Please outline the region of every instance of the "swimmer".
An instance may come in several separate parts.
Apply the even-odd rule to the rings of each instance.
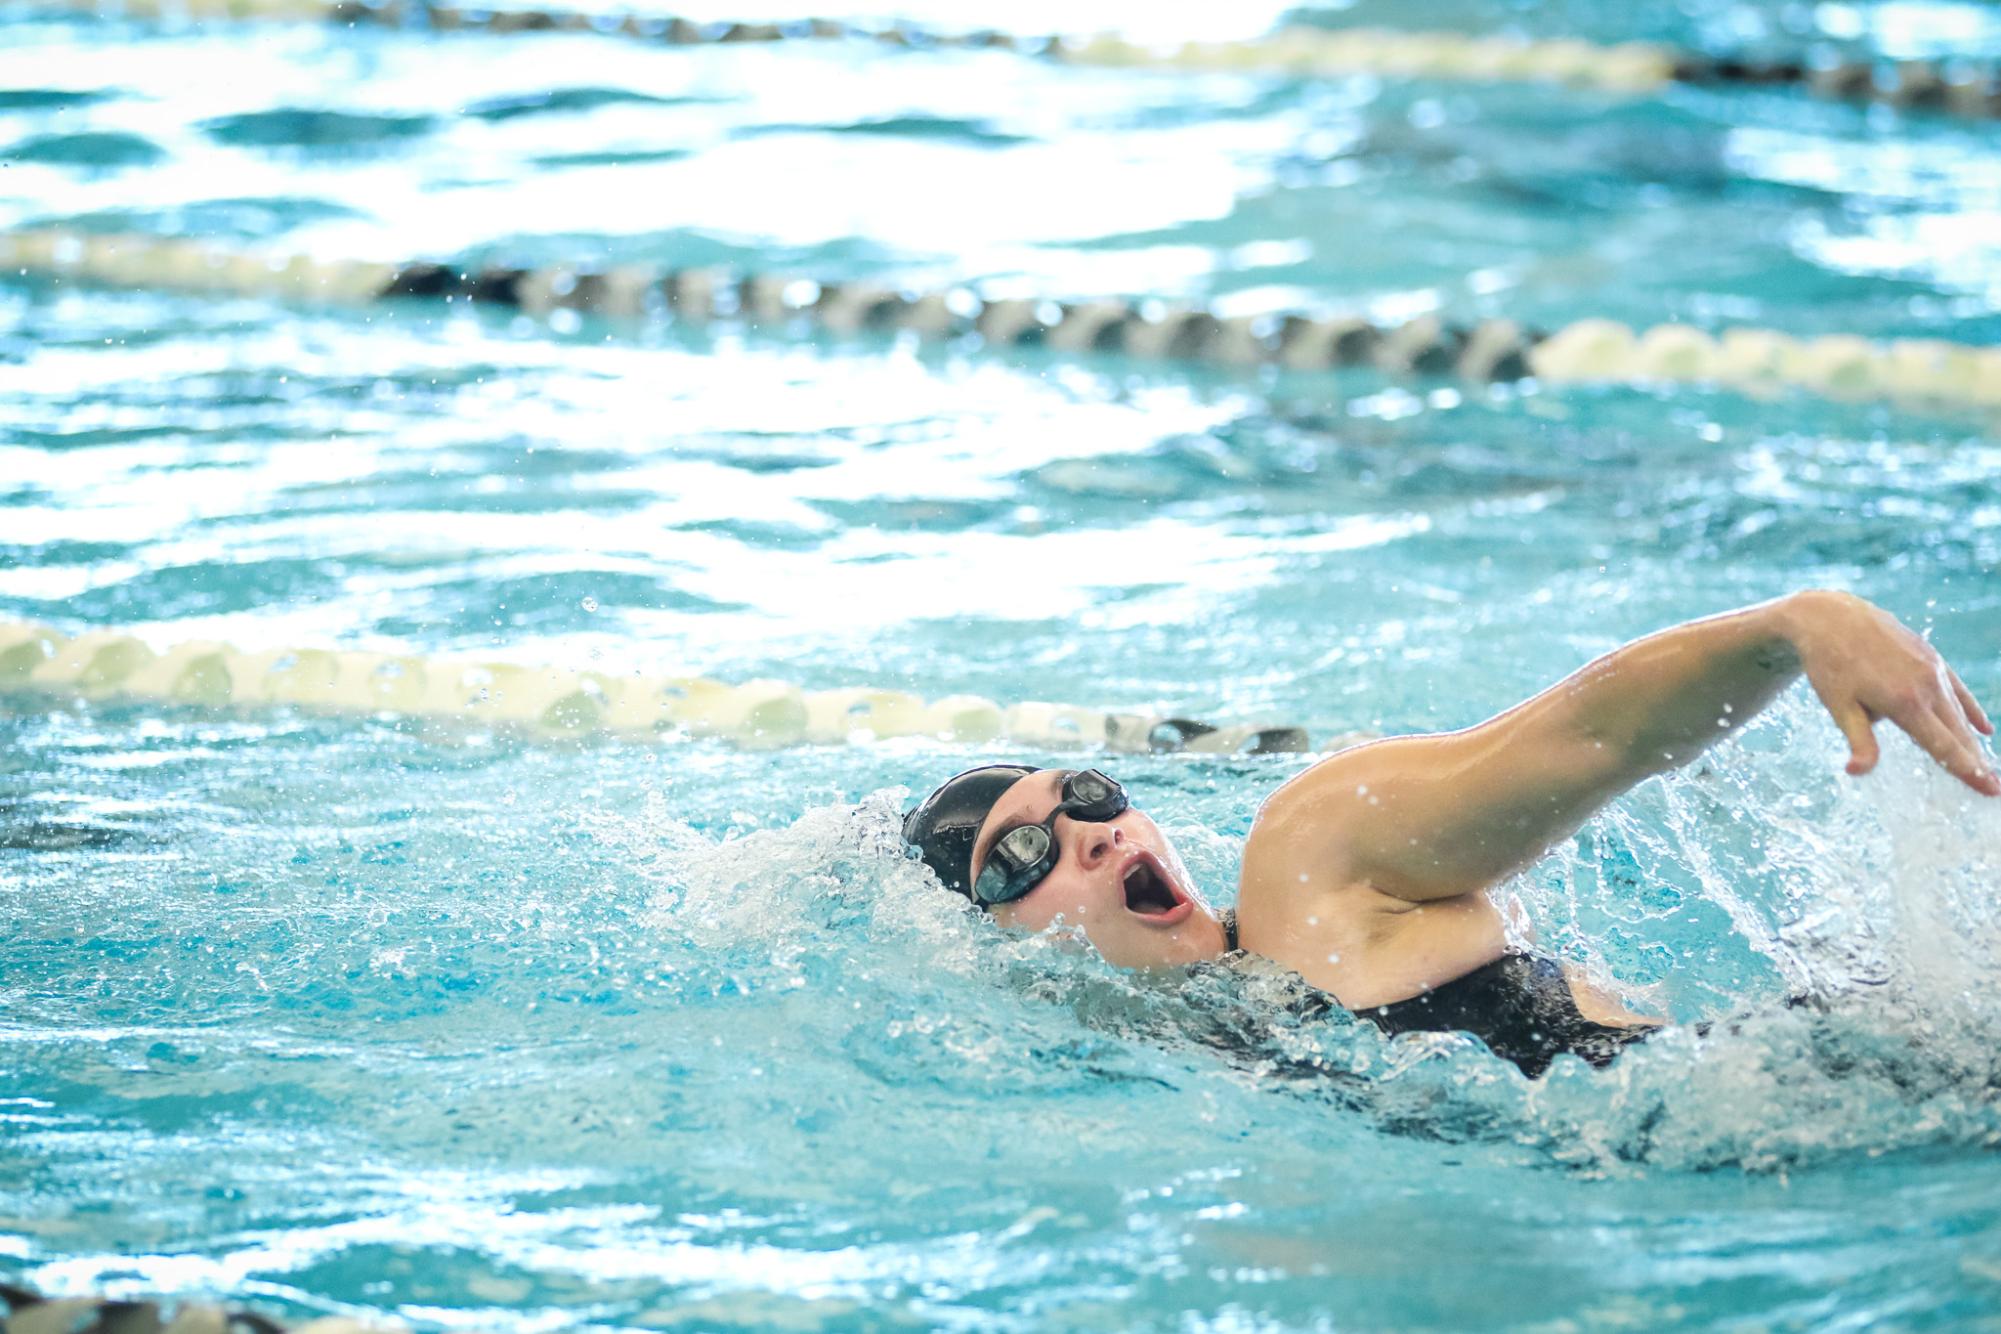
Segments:
[[[1965,684],[1928,644],[1886,612],[1849,593],[1813,590],[1671,628],[1618,648],[1525,702],[1465,731],[1378,740],[1326,757],[1267,797],[1246,840],[1235,911],[1212,911],[1162,832],[1105,773],[988,764],[950,778],[904,818],[904,838],[941,881],[1011,929],[1078,928],[1114,966],[1158,970],[1250,953],[1274,961],[1387,1033],[1466,1030],[1535,1078],[1565,1051],[1602,1066],[1664,1021],[1632,1011],[1580,970],[1513,947],[1490,889],[1543,856],[1599,809],[1646,778],[1681,767],[1751,719],[1802,674],[1847,739],[1849,775],[1867,774],[1879,759],[1874,723],[1890,721],[1976,794],[2001,797],[2001,784],[1977,740],[1995,729]]]

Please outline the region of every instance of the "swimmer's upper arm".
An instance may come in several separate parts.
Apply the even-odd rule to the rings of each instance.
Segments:
[[[1333,756],[1279,790],[1265,812],[1288,864],[1339,886],[1362,882],[1396,898],[1419,902],[1476,892],[1531,863],[1606,803],[1639,781],[1687,762],[1761,710],[1800,670],[1788,633],[1796,597],[1690,622],[1620,647],[1513,709],[1465,731],[1392,739]]]
[[[1419,902],[1478,892],[1531,863],[1643,775],[1623,750],[1565,715],[1563,700],[1545,695],[1478,726],[1459,732],[1387,739],[1333,755],[1286,784],[1267,804],[1259,820],[1268,847],[1289,849],[1288,863],[1314,866],[1316,881],[1365,885],[1396,898]]]

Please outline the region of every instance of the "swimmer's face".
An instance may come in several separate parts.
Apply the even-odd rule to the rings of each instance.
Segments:
[[[1220,921],[1195,894],[1186,872],[1168,840],[1147,816],[1132,807],[1103,823],[1058,815],[1053,830],[1060,857],[1047,876],[1023,898],[991,908],[992,916],[1003,925],[1038,932],[1059,922],[1080,928],[1105,959],[1120,967],[1153,968],[1187,964],[1219,956],[1228,948]],[[1047,769],[1025,777],[1009,788],[988,814],[975,839],[970,878],[976,881],[991,847],[1012,828],[1044,822],[1060,802],[1064,770]]]

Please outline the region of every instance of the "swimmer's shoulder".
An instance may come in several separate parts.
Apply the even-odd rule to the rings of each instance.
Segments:
[[[1447,897],[1433,890],[1431,870],[1438,859],[1437,835],[1457,828],[1452,816],[1468,798],[1463,780],[1468,746],[1483,752],[1494,748],[1470,730],[1458,733],[1415,734],[1371,739],[1328,755],[1278,787],[1262,802],[1245,845],[1245,879],[1286,887],[1303,886],[1315,894],[1351,898],[1364,910],[1402,916],[1416,900]],[[1400,881],[1412,881],[1427,892],[1412,892]],[[1397,895],[1375,888],[1379,883],[1399,889]]]
[[[1326,804],[1318,799],[1308,771],[1277,790],[1263,803],[1246,840],[1237,904],[1240,947],[1279,963],[1336,995],[1365,984],[1372,961],[1398,933],[1398,924],[1414,905],[1375,890],[1357,875],[1343,854],[1343,829],[1329,822]]]
[[[1381,811],[1369,805],[1366,778],[1370,751],[1405,738],[1356,746],[1323,759],[1275,789],[1260,806],[1246,840],[1239,904],[1256,904],[1265,914],[1282,910],[1311,912],[1340,903],[1347,912],[1388,919],[1401,915],[1413,905],[1372,888],[1352,854],[1362,822],[1383,819]]]
[[[1261,806],[1246,842],[1238,900],[1240,946],[1282,964],[1350,1004],[1370,1004],[1403,998],[1499,957],[1506,947],[1498,913],[1483,895],[1420,903],[1392,895],[1371,884],[1350,851],[1357,823],[1388,818],[1368,802],[1367,777],[1387,759],[1398,765],[1410,762],[1424,738],[1397,738],[1332,755],[1277,789]]]

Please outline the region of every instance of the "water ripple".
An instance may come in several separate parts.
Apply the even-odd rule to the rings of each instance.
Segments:
[[[389,145],[430,134],[438,128],[438,118],[426,115],[370,114],[337,110],[289,107],[213,118],[200,123],[200,127],[222,144],[263,148],[350,148]]]
[[[167,153],[155,143],[137,134],[102,131],[88,131],[75,133],[39,135],[16,143],[0,153],[0,159],[106,170],[149,166],[165,160]]]

